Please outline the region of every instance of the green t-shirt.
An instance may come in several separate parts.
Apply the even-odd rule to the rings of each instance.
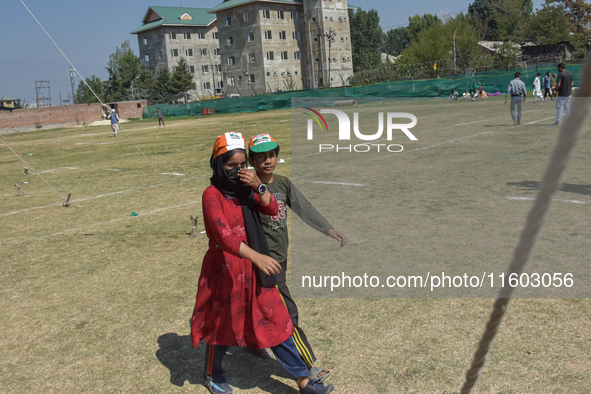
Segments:
[[[287,224],[287,211],[286,206],[290,207],[303,221],[315,229],[326,235],[333,228],[331,225],[294,186],[289,178],[279,175],[273,175],[273,182],[267,183],[268,190],[272,193],[278,203],[279,207],[278,215],[274,216],[270,216],[260,213],[261,219],[272,258],[280,262],[287,260],[289,240]]]

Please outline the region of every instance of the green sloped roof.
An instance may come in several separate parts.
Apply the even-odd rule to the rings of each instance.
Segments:
[[[144,24],[131,32],[131,34],[136,34],[159,26],[170,25],[202,26],[207,26],[216,20],[215,15],[211,15],[208,11],[210,9],[204,8],[174,7],[150,6],[144,17],[143,22]],[[161,18],[148,22],[146,20],[151,11]],[[181,20],[180,17],[186,13],[191,16],[193,20]]]
[[[256,1],[261,1],[259,0],[228,0],[230,1],[225,1],[219,4],[208,11],[210,13],[215,13],[219,11],[239,6]],[[266,2],[270,2],[290,4],[302,4],[302,0],[263,0]],[[348,9],[355,9],[358,7],[348,4]]]
[[[7,95],[3,96],[0,100],[1,101],[21,101],[20,99],[16,99],[12,98]]]

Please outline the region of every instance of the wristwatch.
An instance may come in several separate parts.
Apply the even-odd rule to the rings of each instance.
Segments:
[[[263,183],[262,183],[258,186],[257,191],[257,193],[261,195],[263,195],[267,190],[267,186]]]

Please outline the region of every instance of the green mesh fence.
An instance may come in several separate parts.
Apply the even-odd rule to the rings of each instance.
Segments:
[[[556,73],[556,67],[552,67],[520,69],[516,69],[509,71],[496,71],[480,72],[473,75],[461,75],[436,79],[418,80],[403,80],[387,81],[370,85],[319,90],[305,90],[290,92],[279,92],[256,96],[210,100],[179,105],[161,104],[150,106],[145,106],[143,110],[143,119],[155,117],[158,107],[165,116],[173,117],[186,116],[202,116],[203,110],[214,109],[214,114],[221,113],[251,112],[276,109],[291,109],[291,99],[301,97],[389,97],[412,98],[426,98],[447,97],[453,89],[461,95],[467,88],[470,92],[482,85],[484,92],[491,93],[500,92],[504,94],[509,82],[517,71],[521,72],[521,77],[530,91],[534,79],[539,72],[543,75],[548,71]],[[574,84],[577,86],[582,65],[568,65],[566,69],[573,74]]]

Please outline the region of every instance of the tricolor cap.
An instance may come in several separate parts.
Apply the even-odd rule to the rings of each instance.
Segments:
[[[212,159],[214,159],[218,156],[232,150],[237,149],[245,149],[245,141],[241,133],[231,131],[217,137],[215,143],[212,154]]]
[[[261,153],[270,151],[275,149],[278,145],[269,133],[263,133],[252,137],[249,142],[249,150],[256,153]]]

